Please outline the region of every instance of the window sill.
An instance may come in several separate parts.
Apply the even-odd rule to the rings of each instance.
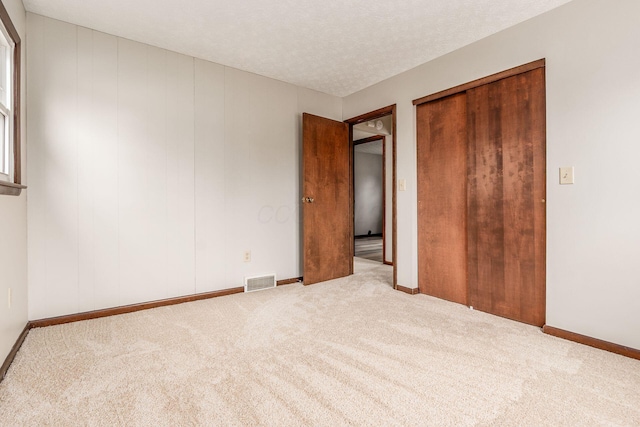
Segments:
[[[22,189],[26,189],[27,187],[23,185],[19,184],[9,183],[11,182],[0,181],[0,195],[20,196]]]

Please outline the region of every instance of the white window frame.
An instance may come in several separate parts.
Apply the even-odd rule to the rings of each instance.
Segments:
[[[6,66],[2,73],[6,76],[4,80],[5,89],[4,94],[0,94],[0,114],[5,117],[4,136],[0,142],[0,149],[3,154],[0,159],[4,164],[0,165],[0,195],[19,195],[22,189],[27,188],[21,184],[20,145],[20,90],[21,42],[20,37],[4,5],[3,0],[0,0],[0,32],[3,37],[2,45],[7,46],[6,61],[2,61]]]
[[[0,78],[4,79],[4,93],[0,93],[0,115],[4,116],[4,135],[0,135],[0,180],[13,183],[14,174],[13,155],[13,110],[13,80],[14,76],[13,55],[15,46],[4,25],[0,22],[0,34],[5,40],[0,39],[0,47],[5,47],[7,51],[3,54],[7,57],[4,61],[0,60],[0,65],[4,64],[5,70],[0,70]]]

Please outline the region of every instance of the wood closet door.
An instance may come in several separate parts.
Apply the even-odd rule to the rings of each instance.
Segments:
[[[546,224],[545,196],[546,192],[545,135],[545,96],[544,67],[478,87],[467,91],[468,173],[468,272],[469,304],[479,310],[535,325],[542,326],[545,322],[545,246]]]
[[[420,292],[440,298],[467,305],[467,267],[466,224],[467,176],[466,95],[462,93],[417,106],[417,155],[418,177],[417,187],[418,195],[418,277]]]

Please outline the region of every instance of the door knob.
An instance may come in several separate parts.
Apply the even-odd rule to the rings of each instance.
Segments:
[[[303,197],[302,200],[303,203],[313,203],[314,201],[315,200],[311,197]]]

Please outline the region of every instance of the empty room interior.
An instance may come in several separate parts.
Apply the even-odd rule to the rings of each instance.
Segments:
[[[640,425],[640,167],[640,3],[636,0],[433,0],[326,2],[194,1],[0,0],[0,363],[0,425]]]

